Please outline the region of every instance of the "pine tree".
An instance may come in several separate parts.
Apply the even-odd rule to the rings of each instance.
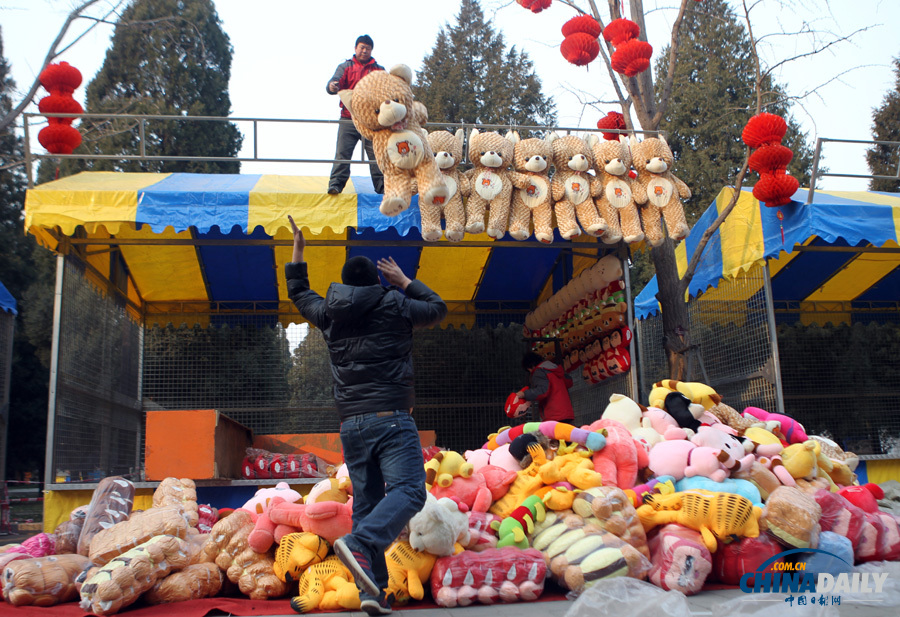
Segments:
[[[210,116],[227,117],[232,109],[228,91],[232,54],[229,38],[223,31],[212,0],[134,0],[121,14],[102,68],[87,87],[87,113]],[[214,121],[148,121],[145,125],[145,153],[151,156],[202,156],[235,157],[240,149],[243,138],[234,124]],[[134,122],[94,120],[83,123],[81,127],[85,142],[75,153],[116,154],[140,154],[140,129]],[[240,162],[160,161],[97,161],[63,161],[62,174],[84,169],[159,172],[239,173]],[[51,179],[46,171],[41,171],[40,180]]]
[[[440,29],[433,51],[424,60],[414,90],[416,97],[428,107],[430,122],[462,122],[482,124],[506,124],[552,126],[556,120],[555,103],[541,92],[542,85],[527,54],[513,47],[507,50],[503,37],[486,21],[478,0],[462,0],[456,24]]]
[[[746,150],[741,138],[743,128],[756,109],[755,68],[746,27],[724,0],[709,0],[685,15],[673,90],[668,108],[659,128],[665,132],[676,161],[675,174],[691,187],[692,198],[684,204],[689,224],[693,224],[712,202],[725,183],[736,176],[743,163]],[[804,186],[808,186],[812,164],[812,152],[798,123],[790,115],[790,107],[783,95],[783,89],[767,79],[762,85],[762,111],[786,117],[789,129],[782,143],[795,152],[788,171]],[[668,68],[667,49],[659,54],[656,69],[657,90],[665,79]],[[758,178],[753,174],[746,180],[751,184]]]
[[[40,470],[44,463],[44,452],[49,370],[49,362],[42,363],[42,359],[48,360],[50,349],[50,326],[38,319],[47,305],[46,290],[50,289],[49,300],[52,309],[53,260],[49,252],[38,247],[33,237],[23,234],[23,210],[26,185],[25,169],[20,165],[0,169],[0,279],[17,301],[18,308],[11,366],[10,413],[7,426],[7,478],[21,478],[24,471]],[[15,134],[13,125],[0,132],[0,167],[23,160],[24,156],[22,139]],[[6,116],[13,108],[12,98],[16,85],[10,76],[10,67],[3,54],[2,30],[0,30],[0,117]]]
[[[894,66],[896,79],[894,89],[886,94],[881,106],[873,112],[873,139],[877,141],[900,141],[900,57],[894,59]],[[869,168],[873,175],[885,175],[896,176],[898,171],[900,149],[896,146],[876,145],[867,151],[866,157]],[[873,179],[870,183],[870,190],[877,191],[900,192],[900,181]]]

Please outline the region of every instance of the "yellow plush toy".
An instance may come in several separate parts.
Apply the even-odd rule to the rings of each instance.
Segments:
[[[304,571],[310,566],[321,562],[326,556],[329,550],[328,542],[315,534],[307,532],[296,532],[285,535],[276,549],[273,571],[279,579],[286,582],[298,580]]]
[[[359,592],[348,569],[342,564],[336,556],[330,555],[322,562],[310,566],[300,576],[297,596],[291,599],[290,603],[292,608],[299,613],[306,613],[316,609],[329,610],[356,610],[360,608]]]
[[[461,477],[466,478],[471,477],[474,472],[474,468],[473,464],[469,463],[458,453],[454,451],[440,451],[430,460],[425,464],[426,478],[426,489],[430,491],[434,484],[445,488],[451,485],[454,477]]]
[[[412,72],[408,66],[400,64],[387,71],[374,71],[368,74],[351,90],[342,90],[338,93],[343,104],[350,112],[355,126],[361,135],[372,142],[377,164],[384,175],[384,195],[379,211],[388,216],[395,216],[409,207],[414,186],[418,187],[420,205],[428,207],[446,202],[449,195],[443,176],[437,166],[422,125],[427,121],[427,111],[424,105],[414,100],[411,88]]]
[[[800,443],[792,444],[782,450],[781,455],[782,464],[792,477],[798,480],[812,480],[818,477],[827,480],[830,490],[835,493],[838,489],[829,474],[834,469],[834,463],[821,453],[820,447],[817,441],[811,439]]]
[[[717,551],[717,539],[727,543],[738,537],[759,537],[759,520],[763,510],[744,497],[730,493],[713,492],[699,489],[693,489],[676,493],[651,495],[645,498],[645,503],[636,510],[646,532],[658,525],[677,523],[696,530],[700,532],[706,546],[712,552]]]
[[[397,542],[392,543],[385,553],[389,581],[388,592],[394,594],[394,605],[399,606],[405,604],[411,599],[422,600],[424,596],[424,590],[423,581],[428,581],[433,567],[437,557],[426,552],[416,552],[408,542]]]

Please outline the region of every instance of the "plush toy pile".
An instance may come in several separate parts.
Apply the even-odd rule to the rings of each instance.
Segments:
[[[586,233],[608,244],[623,242],[634,246],[646,239],[655,246],[662,242],[666,233],[677,242],[688,234],[680,199],[690,198],[689,187],[672,175],[673,155],[662,137],[649,138],[640,143],[615,134],[604,134],[609,140],[552,133],[523,140],[515,130],[504,134],[474,129],[466,136],[462,130],[424,132],[428,109],[414,98],[411,90],[412,70],[401,64],[388,71],[371,72],[352,89],[338,93],[360,133],[373,142],[376,161],[385,178],[385,192],[379,211],[393,217],[409,207],[412,195],[418,192],[422,239],[436,242],[443,236],[454,243],[468,234],[486,233],[497,240],[507,234],[519,241],[532,236],[543,243],[552,243],[555,228],[566,241]],[[596,20],[582,16],[571,21],[564,30],[569,41],[585,41],[596,47],[600,30]],[[572,52],[583,57],[585,51],[577,44]],[[648,44],[630,39],[623,46]],[[597,30],[586,34],[581,25]]]
[[[438,605],[448,607],[536,600],[548,582],[576,594],[605,578],[628,576],[688,594],[698,593],[709,580],[731,585],[758,575],[763,564],[782,561],[787,549],[821,549],[828,553],[796,553],[787,558],[806,561],[805,571],[841,574],[857,562],[900,559],[900,525],[895,515],[877,505],[884,494],[876,484],[858,485],[853,470],[858,459],[825,437],[810,435],[792,418],[751,407],[739,414],[706,384],[664,380],[656,383],[645,406],[616,393],[596,422],[580,427],[558,422],[527,422],[489,435],[482,448],[461,453],[430,448],[423,453],[428,499],[385,555],[396,606],[430,595]],[[360,596],[351,574],[331,552],[333,541],[352,530],[352,485],[343,465],[302,496],[284,482],[259,491],[245,505],[225,515],[209,505],[198,505],[192,480],[169,478],[160,483],[148,510],[132,512],[134,485],[120,477],[106,478],[99,484],[89,505],[77,509],[54,531],[0,549],[3,599],[16,606],[80,602],[80,607],[97,615],[115,614],[138,601],[155,604],[214,596],[228,590],[258,600],[290,597],[293,610],[359,610]]]

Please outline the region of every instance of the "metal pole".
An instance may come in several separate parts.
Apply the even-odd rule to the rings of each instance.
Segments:
[[[811,177],[810,180],[810,186],[808,192],[807,205],[812,203],[813,201],[816,185],[816,180],[823,138],[817,138],[816,145],[814,152]]]
[[[252,124],[253,128],[253,159],[258,159],[258,123],[255,119]]]
[[[632,361],[629,373],[629,378],[632,400],[638,401],[639,397],[637,371],[637,358],[634,331],[635,333],[633,313],[632,294],[630,278],[630,270],[626,261],[623,260],[623,267],[627,309],[626,313],[627,317],[627,325],[633,334],[629,343],[629,353]]]
[[[52,485],[55,479],[54,459],[55,423],[57,396],[58,374],[61,322],[63,283],[64,279],[65,257],[60,253],[57,257],[56,280],[54,298],[50,376],[49,381],[48,412],[47,421],[44,482],[46,487]]]
[[[139,124],[140,146],[140,157],[146,157],[145,140],[145,121],[142,117]]]
[[[776,401],[777,413],[781,414],[785,414],[784,405],[784,399],[782,387],[782,381],[780,369],[780,360],[775,319],[773,296],[769,266],[768,261],[764,267],[764,284],[766,307],[767,321],[772,352],[772,360],[776,393]]]
[[[33,177],[33,166],[30,145],[30,134],[29,130],[28,115],[23,116],[24,140],[24,149],[27,180],[27,188],[31,189],[34,188]]]

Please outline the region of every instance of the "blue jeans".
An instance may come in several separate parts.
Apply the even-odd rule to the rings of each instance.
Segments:
[[[351,537],[345,539],[351,548],[363,551],[369,558],[376,584],[381,590],[388,586],[388,576],[384,553],[412,517],[424,506],[426,495],[423,457],[417,428],[410,414],[405,411],[396,411],[389,414],[368,413],[350,417],[342,422],[340,432],[344,457],[353,487],[353,523]]]

